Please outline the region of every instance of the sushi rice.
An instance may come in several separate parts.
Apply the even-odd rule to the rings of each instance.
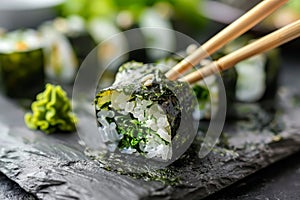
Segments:
[[[39,34],[35,31],[31,29],[27,29],[29,30],[18,31],[14,31],[7,34],[4,34],[3,37],[0,37],[0,52],[3,53],[9,54],[10,53],[19,52],[37,49],[42,48],[44,44],[42,39]]]

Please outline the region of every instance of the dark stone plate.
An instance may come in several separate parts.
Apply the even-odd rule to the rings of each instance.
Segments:
[[[83,147],[78,144],[79,139],[76,134],[66,134],[60,133],[48,135],[38,131],[31,131],[26,128],[23,121],[24,111],[16,104],[2,96],[0,98],[1,111],[0,118],[0,171],[26,191],[41,199],[154,199],[200,199],[218,191],[288,155],[300,150],[300,126],[297,120],[300,116],[299,98],[286,88],[280,88],[277,108],[275,113],[267,107],[271,104],[237,104],[237,120],[228,123],[224,130],[225,135],[216,148],[204,159],[199,159],[196,155],[201,139],[200,133],[186,154],[180,159],[164,170],[140,174],[136,173],[126,174],[104,169],[99,162],[92,160],[83,153]],[[94,120],[91,116],[87,115],[87,120]]]

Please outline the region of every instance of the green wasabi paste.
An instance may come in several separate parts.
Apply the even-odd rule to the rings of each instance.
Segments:
[[[25,114],[24,119],[26,124],[28,128],[36,130],[38,129],[48,134],[57,131],[71,132],[75,131],[76,127],[77,119],[75,115],[71,111],[71,105],[69,99],[68,99],[65,91],[59,86],[52,85],[47,83],[45,91],[37,95],[36,101],[32,103],[31,108],[33,113],[29,113]]]

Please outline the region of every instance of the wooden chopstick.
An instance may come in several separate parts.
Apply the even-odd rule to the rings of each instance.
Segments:
[[[257,54],[262,53],[269,50],[277,47],[300,36],[300,19],[290,24],[261,38],[252,43],[249,44],[223,57],[218,60],[211,63],[203,67],[198,70],[187,75],[180,79],[180,81],[185,81],[192,84],[208,76],[218,72],[223,71],[232,67],[237,63],[241,61]]]
[[[201,60],[215,52],[226,44],[244,33],[261,21],[272,13],[279,8],[289,0],[263,0],[263,1],[250,10],[238,19],[229,25],[224,29],[205,43],[192,54],[187,57],[179,63],[166,73],[166,77],[171,80],[175,80],[181,75],[189,69],[198,64]]]

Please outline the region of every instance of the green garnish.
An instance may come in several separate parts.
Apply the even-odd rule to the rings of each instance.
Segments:
[[[132,148],[137,150],[139,153],[143,153],[143,152],[140,148],[140,143],[145,143],[147,134],[150,134],[150,129],[140,127],[140,122],[136,119],[129,120],[124,118],[123,120],[121,119],[119,118],[123,118],[121,116],[117,119],[120,120],[124,123],[126,123],[126,127],[118,126],[118,132],[120,132],[123,136],[118,145],[119,148],[124,149]],[[156,134],[156,133],[152,131],[152,134]]]
[[[75,115],[71,111],[71,105],[69,99],[68,99],[65,91],[59,86],[52,85],[47,83],[45,91],[37,95],[36,101],[32,103],[31,107],[33,113],[29,113],[25,114],[24,119],[26,124],[28,128],[36,130],[38,129],[43,131],[48,134],[57,131],[72,132],[76,130],[76,124],[78,120]]]

